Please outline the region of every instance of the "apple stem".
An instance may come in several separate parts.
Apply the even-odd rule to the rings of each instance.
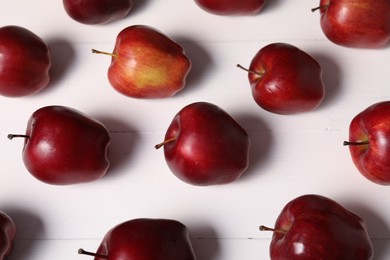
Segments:
[[[270,228],[263,225],[262,224],[259,228],[260,231],[270,231],[284,234],[287,232],[285,230],[279,229]]]
[[[170,138],[164,141],[163,142],[156,145],[155,144],[155,149],[159,149],[160,148],[166,144],[172,142],[174,142],[176,139],[176,137],[171,137],[173,138]]]
[[[108,56],[116,57],[117,55],[113,53],[106,52],[97,50],[96,49],[92,49],[92,53],[99,54],[110,55]]]
[[[321,9],[326,8],[328,8],[329,5],[322,5],[311,9],[312,12],[314,12]]]
[[[355,142],[344,141],[343,144],[344,146],[353,145],[368,145],[369,143],[369,141],[365,141]]]
[[[9,134],[7,135],[8,139],[9,139],[11,140],[16,137],[19,138],[28,138],[31,136],[19,134]]]
[[[265,74],[257,71],[256,71],[248,69],[239,64],[236,65],[236,66],[241,69],[243,69],[243,70],[248,72],[249,73],[250,73],[260,76],[260,77],[264,75]]]
[[[78,250],[78,254],[81,254],[91,256],[97,257],[105,259],[108,259],[108,256],[100,254],[90,252],[86,251],[81,248]]]

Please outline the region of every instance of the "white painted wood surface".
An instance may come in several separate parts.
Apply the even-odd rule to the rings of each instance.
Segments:
[[[1,0],[0,26],[12,24],[26,27],[44,39],[50,46],[53,58],[52,81],[49,88],[36,96],[16,99],[0,97],[0,177],[0,208],[13,217],[19,226],[12,260],[49,260],[89,259],[76,253],[79,247],[94,251],[109,228],[126,220],[139,217],[170,218],[183,222],[190,230],[193,244],[199,260],[248,260],[269,259],[268,248],[272,233],[257,231],[260,224],[272,226],[282,207],[290,200],[300,195],[311,193],[321,194],[336,200],[365,219],[376,250],[376,259],[390,259],[390,219],[389,188],[371,183],[359,174],[352,163],[348,149],[341,144],[348,136],[349,121],[360,111],[375,102],[390,99],[390,49],[378,50],[350,49],[334,45],[325,38],[319,25],[319,13],[312,13],[310,9],[318,5],[318,1],[292,1],[270,0],[261,14],[251,17],[221,17],[204,12],[191,0],[135,1],[135,6],[129,17],[109,25],[91,26],[76,23],[65,14],[61,1]],[[6,134],[24,132],[29,116],[40,107],[53,104],[66,105],[80,110],[102,121],[112,133],[111,160],[112,166],[107,176],[97,182],[61,187],[44,184],[33,178],[24,167],[21,156],[22,140],[8,141]],[[215,187],[195,187],[184,183],[173,176],[166,165],[162,150],[155,151],[154,145],[163,139],[165,131],[174,115],[184,106],[195,101],[209,101],[225,109],[246,129],[252,138],[251,165],[246,174],[236,183]],[[106,74],[110,58],[91,54],[91,48],[111,51],[120,30],[132,24],[152,25],[182,44],[193,63],[187,87],[175,97],[162,100],[137,100],[122,96],[110,87]],[[327,94],[323,103],[316,111],[292,116],[281,116],[269,113],[258,107],[252,98],[246,73],[236,68],[236,64],[248,65],[256,51],[271,42],[288,42],[315,56],[323,68]]]

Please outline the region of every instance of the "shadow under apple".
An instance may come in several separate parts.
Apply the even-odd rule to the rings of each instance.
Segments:
[[[326,55],[318,53],[311,53],[310,55],[319,63],[323,71],[323,75],[322,76],[323,82],[325,89],[325,95],[324,99],[320,105],[319,109],[332,105],[332,102],[340,95],[342,84],[342,74],[341,67],[333,59]]]
[[[133,15],[134,14],[142,11],[147,5],[150,1],[151,0],[133,0],[132,3],[133,3],[132,8],[129,13],[128,16],[128,17]]]
[[[262,10],[260,14],[264,12],[273,11],[274,9],[278,9],[281,4],[284,1],[282,0],[276,0],[268,1],[270,0],[265,0],[265,2]]]
[[[67,40],[62,38],[54,38],[46,40],[50,50],[51,60],[52,64],[49,72],[50,76],[50,80],[48,88],[49,89],[59,83],[66,75],[71,70],[71,66],[74,62],[75,56],[75,52],[74,48],[71,43]]]
[[[185,88],[176,95],[179,96],[189,90],[194,88],[195,86],[198,88],[204,78],[206,73],[212,71],[211,67],[213,66],[213,60],[211,54],[202,46],[197,42],[192,40],[192,39],[180,37],[172,37],[173,40],[183,47],[187,56],[190,60],[192,65],[191,69],[188,75],[187,74],[186,84]]]
[[[370,208],[355,201],[351,200],[344,203],[341,201],[342,205],[362,218],[367,226],[368,232],[370,236],[373,243],[374,251],[374,259],[386,259],[386,255],[388,255],[390,246],[390,242],[388,238],[390,237],[390,224],[387,223],[383,217],[376,212]]]
[[[8,215],[12,218],[16,225],[16,236],[13,245],[13,250],[11,254],[6,260],[13,260],[28,259],[32,252],[40,249],[36,249],[35,241],[43,236],[44,232],[44,224],[41,218],[35,214],[27,210],[19,208],[10,207],[6,207],[1,209]]]
[[[244,180],[252,177],[261,173],[261,168],[268,160],[271,153],[272,141],[272,136],[266,123],[258,116],[251,114],[231,114],[236,120],[247,132],[251,140],[251,144],[249,156],[249,166],[245,173],[241,176],[240,180]]]
[[[117,118],[109,117],[103,117],[95,116],[95,118],[104,124],[108,130],[110,134],[111,138],[111,143],[109,147],[109,152],[108,156],[110,161],[110,166],[106,175],[104,178],[109,178],[123,171],[124,166],[128,169],[128,164],[131,160],[137,145],[140,137],[135,128],[130,125],[122,120]],[[129,172],[127,170],[125,172]]]
[[[211,227],[206,225],[201,225],[197,226],[193,226],[189,227],[190,233],[190,237],[191,241],[197,260],[206,260],[215,259],[218,255],[220,248],[215,230]]]

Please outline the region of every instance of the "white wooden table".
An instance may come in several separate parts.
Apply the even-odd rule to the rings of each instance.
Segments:
[[[359,112],[375,102],[390,99],[390,48],[379,50],[349,49],[335,45],[326,39],[320,28],[318,12],[312,13],[310,8],[318,6],[319,1],[291,1],[271,0],[259,15],[251,17],[221,17],[204,12],[191,0],[135,1],[135,7],[128,17],[112,24],[96,26],[83,25],[70,19],[63,9],[62,1],[2,0],[0,12],[0,26],[12,24],[26,27],[44,39],[51,48],[53,61],[52,80],[48,89],[32,97],[22,98],[1,98],[0,105],[0,208],[14,218],[18,228],[14,254],[8,259],[19,260],[50,260],[89,259],[76,253],[79,247],[94,251],[109,228],[124,221],[140,217],[177,219],[189,228],[193,245],[199,260],[248,260],[269,259],[268,248],[272,234],[257,230],[260,224],[272,226],[282,207],[290,200],[300,195],[311,193],[321,194],[336,200],[365,219],[376,251],[376,259],[390,259],[390,188],[371,183],[360,175],[353,164],[348,149],[341,144],[347,139],[350,120]],[[70,186],[52,186],[37,181],[25,169],[21,156],[23,141],[6,139],[8,133],[24,133],[30,113],[43,106],[55,104],[70,106],[102,121],[112,133],[111,160],[112,166],[107,176],[96,182]],[[240,180],[230,185],[207,187],[196,187],[183,183],[172,174],[166,164],[162,150],[155,150],[153,146],[163,140],[165,131],[174,115],[184,106],[195,101],[206,101],[214,103],[227,111],[247,130],[252,140],[250,168]],[[132,24],[143,24],[155,27],[180,43],[194,63],[186,89],[175,97],[161,100],[137,100],[120,95],[109,85],[106,73],[111,58],[90,53],[92,48],[111,51],[120,30]],[[252,97],[246,73],[235,67],[237,63],[248,66],[254,54],[262,47],[272,42],[286,42],[301,48],[316,58],[323,68],[327,94],[323,103],[316,111],[292,116],[281,116],[264,111],[256,105]]]

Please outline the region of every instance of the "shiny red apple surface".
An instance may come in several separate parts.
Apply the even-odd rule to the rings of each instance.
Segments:
[[[390,0],[321,0],[319,8],[314,8],[313,10],[319,9],[321,17],[321,28],[328,39],[337,44],[348,47],[367,48],[380,48],[388,46],[390,38]]]
[[[171,171],[180,179],[190,184],[203,186],[208,185],[225,184],[230,183],[238,179],[247,170],[249,163],[249,151],[251,142],[247,133],[237,122],[233,117],[216,105],[206,102],[196,102],[186,106],[179,111],[174,117],[166,132],[165,139],[163,143],[165,159]]]
[[[219,15],[253,15],[259,13],[263,7],[265,0],[239,0],[241,1],[233,0],[195,0],[198,6],[199,6],[204,10],[211,13]]]
[[[20,26],[11,25],[0,28],[0,95],[11,97],[21,97],[36,94],[48,86],[50,79],[49,71],[51,66],[51,59],[49,47],[41,38],[29,30]]]
[[[197,260],[190,240],[188,228],[178,220],[164,219],[155,219],[141,218],[127,221],[120,224],[111,229],[104,237],[96,253],[91,253],[82,249],[78,250],[80,254],[95,256],[95,260],[131,260],[129,259],[139,260]]]
[[[260,230],[269,230],[273,231],[273,235],[270,246],[270,255],[272,260],[296,260],[319,259],[346,260],[368,260],[373,258],[373,246],[368,233],[365,223],[359,216],[348,210],[335,201],[323,196],[312,194],[297,197],[285,205],[277,219],[273,229],[261,226]]]
[[[390,101],[382,101],[374,104],[362,111],[353,118],[350,124],[349,131],[349,140],[343,143],[344,145],[348,145],[353,162],[362,175],[375,183],[386,185],[390,185]]]
[[[39,109],[32,114],[27,125],[26,134],[21,136],[25,138],[23,150],[23,160],[26,167],[31,174],[39,180],[48,184],[63,185],[73,184],[93,181],[99,179],[105,175],[109,167],[108,152],[110,141],[110,134],[104,125],[100,122],[75,109],[63,106],[47,106]],[[11,139],[19,135],[11,135],[8,136]]]
[[[290,44],[284,43],[272,43],[260,49],[253,58],[248,70],[248,75],[253,97],[257,104],[265,110],[278,114],[295,114],[310,111],[316,109],[321,103],[325,95],[325,90],[322,78],[322,69],[319,63],[310,55],[298,48]]]
[[[76,21],[85,24],[103,24],[118,20],[125,17],[130,11],[132,7],[132,0],[63,0],[63,5],[66,12],[70,17]]]

